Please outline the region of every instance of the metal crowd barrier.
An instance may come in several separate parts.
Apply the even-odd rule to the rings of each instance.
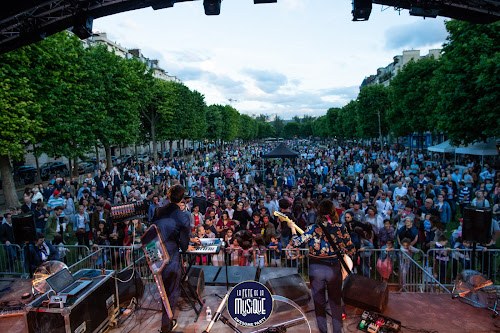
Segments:
[[[12,244],[8,246],[4,244],[0,244],[0,273],[5,275],[9,275],[13,274],[17,275],[21,274],[25,274],[27,271],[24,264],[24,249],[16,244]]]

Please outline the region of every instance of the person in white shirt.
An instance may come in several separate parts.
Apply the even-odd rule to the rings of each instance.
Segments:
[[[392,212],[393,207],[392,206],[388,197],[386,193],[382,191],[379,191],[374,203],[380,216],[381,216],[383,220],[388,219],[390,219]]]
[[[402,181],[399,181],[398,183],[398,187],[394,189],[393,198],[394,201],[396,198],[396,196],[402,197],[406,195],[407,193],[407,188],[403,187],[403,185]]]

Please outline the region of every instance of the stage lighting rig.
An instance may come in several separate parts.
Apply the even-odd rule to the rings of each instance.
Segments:
[[[254,0],[254,4],[258,4],[273,3],[277,3],[277,0]]]
[[[372,9],[372,0],[353,0],[352,5],[352,9],[353,21],[366,21],[369,19]]]
[[[153,0],[151,3],[151,7],[155,10],[157,10],[167,8],[171,8],[174,6],[175,0]]]
[[[204,6],[206,16],[207,15],[218,15],[220,14],[221,6],[221,0],[204,0],[203,4]]]

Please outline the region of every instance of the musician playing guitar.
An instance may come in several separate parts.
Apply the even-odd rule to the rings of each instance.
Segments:
[[[174,185],[169,188],[167,195],[170,201],[168,205],[158,208],[155,212],[153,220],[160,232],[171,261],[162,271],[162,279],[171,309],[171,314],[175,313],[175,307],[181,292],[180,283],[182,272],[181,258],[179,248],[184,252],[188,250],[190,238],[190,217],[179,208],[179,204],[183,200],[185,191],[184,187],[180,185]],[[161,333],[171,332],[176,326],[176,320],[170,317],[163,306]]]
[[[339,219],[334,204],[329,200],[322,200],[318,206],[318,215],[316,224],[311,225],[298,237],[297,231],[301,232],[300,228],[296,227],[292,221],[288,219],[288,225],[291,229],[293,244],[297,247],[305,243],[309,245],[309,274],[311,290],[315,307],[315,311],[318,328],[321,333],[327,333],[326,311],[327,303],[325,296],[325,288],[328,293],[328,301],[332,317],[333,333],[342,332],[342,309],[341,304],[342,278],[341,265],[337,256],[329,244],[327,239],[320,224],[321,222],[342,253],[342,255],[347,255],[352,256],[355,252],[355,248],[345,227],[339,223]],[[287,217],[281,217],[278,212],[278,217],[283,220]]]

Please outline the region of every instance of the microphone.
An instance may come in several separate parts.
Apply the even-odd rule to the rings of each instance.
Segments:
[[[203,332],[204,333],[209,333],[211,330],[213,326],[217,321],[221,315],[228,298],[230,293],[230,291],[228,291],[222,300],[215,314],[207,327]]]

